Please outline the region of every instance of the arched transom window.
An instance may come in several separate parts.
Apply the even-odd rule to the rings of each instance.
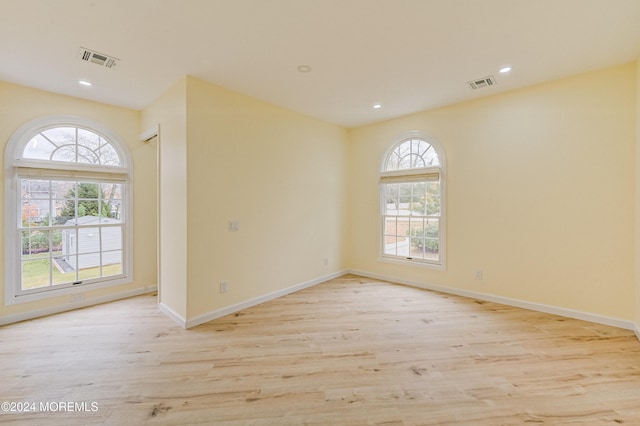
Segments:
[[[426,141],[418,139],[410,139],[402,142],[398,145],[389,153],[384,172],[388,172],[402,170],[418,169],[430,167],[436,167],[440,165],[439,157],[434,147]]]
[[[10,140],[5,157],[5,180],[7,211],[6,228],[6,304],[17,303],[82,291],[85,286],[98,287],[131,281],[131,163],[127,151],[114,136],[97,124],[77,117],[50,117],[29,123],[18,130]]]
[[[444,177],[443,168],[444,160],[442,151],[434,141],[421,136],[413,136],[404,139],[392,146],[385,159],[380,176],[382,220],[381,251],[383,259],[417,262],[444,269]]]
[[[122,166],[122,160],[111,142],[99,134],[87,129],[76,127],[54,127],[40,132],[32,137],[25,147],[22,153],[22,159],[42,160],[109,166]]]

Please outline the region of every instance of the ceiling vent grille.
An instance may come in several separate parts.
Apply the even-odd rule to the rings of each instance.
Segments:
[[[118,64],[120,60],[114,57],[107,55],[82,47],[80,49],[80,59],[84,61],[93,63],[106,68],[114,68]]]
[[[467,82],[468,85],[474,90],[494,85],[496,82],[495,77],[491,76],[490,76],[482,78]]]

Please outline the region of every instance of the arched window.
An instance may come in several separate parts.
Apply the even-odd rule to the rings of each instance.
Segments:
[[[409,261],[432,266],[443,270],[445,266],[445,208],[444,153],[435,141],[419,133],[415,133],[395,144],[385,157],[380,175],[382,222],[381,251],[383,259]]]
[[[5,243],[6,259],[5,304],[11,304],[84,291],[89,287],[94,288],[130,282],[132,274],[131,236],[132,210],[131,160],[128,152],[115,136],[98,124],[79,117],[59,117],[55,116],[33,121],[21,127],[11,138],[5,151]]]

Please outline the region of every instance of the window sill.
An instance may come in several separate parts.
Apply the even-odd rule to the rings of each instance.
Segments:
[[[401,264],[401,265],[414,266],[433,270],[442,271],[446,271],[446,266],[444,262],[438,263],[434,263],[418,260],[395,257],[381,255],[378,257],[378,261],[386,263]]]
[[[106,288],[126,284],[133,282],[131,278],[124,276],[117,279],[102,281],[93,283],[89,283],[78,286],[44,290],[39,292],[24,294],[5,294],[5,306],[14,305],[42,300],[53,299],[58,297],[69,296],[73,297],[75,295],[98,289]]]

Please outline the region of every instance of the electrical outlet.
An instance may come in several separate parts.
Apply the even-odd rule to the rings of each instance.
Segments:
[[[71,302],[69,303],[79,302],[84,300],[84,295],[82,294],[74,294],[76,295],[71,295],[69,301]]]
[[[220,286],[219,291],[221,293],[226,293],[228,289],[228,282],[225,280],[224,280],[220,282]]]
[[[325,257],[324,260],[324,265],[326,268],[329,264],[329,260],[328,257]]]
[[[477,269],[475,272],[475,279],[478,280],[483,280],[483,270],[481,269]]]

